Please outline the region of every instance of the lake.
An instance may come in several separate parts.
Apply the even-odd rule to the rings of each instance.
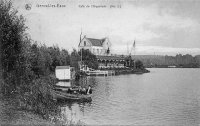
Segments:
[[[88,85],[92,85],[93,91],[92,102],[88,103],[69,103],[61,106],[63,116],[75,122],[80,121],[90,125],[97,125],[95,124],[103,125],[108,124],[117,125],[195,125],[195,126],[200,124],[200,69],[184,68],[150,68],[151,73],[140,74],[136,75],[136,74],[101,77],[90,77],[84,78],[78,83],[83,86]]]

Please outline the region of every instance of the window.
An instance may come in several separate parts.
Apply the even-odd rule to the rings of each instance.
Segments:
[[[86,41],[84,41],[84,46],[86,46]]]

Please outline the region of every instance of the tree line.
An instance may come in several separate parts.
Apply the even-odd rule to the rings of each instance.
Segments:
[[[164,55],[166,56],[156,55],[152,55],[148,56],[150,55],[144,56],[136,56],[136,58],[142,61],[146,67],[166,67],[170,66],[183,67],[192,68],[196,68],[200,67],[200,55],[193,56],[189,54],[181,55],[183,54],[177,54],[176,56],[172,56]]]

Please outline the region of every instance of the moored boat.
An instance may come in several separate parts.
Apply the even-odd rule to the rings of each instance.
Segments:
[[[88,95],[82,94],[78,94],[80,93],[74,94],[75,93],[71,94],[63,91],[54,91],[54,99],[59,100],[68,100],[77,101],[86,102],[84,101],[88,102],[92,101],[91,94],[86,94]]]

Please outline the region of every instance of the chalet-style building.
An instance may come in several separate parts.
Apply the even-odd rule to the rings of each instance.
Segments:
[[[78,50],[83,49],[88,50],[86,49],[91,50],[89,51],[95,55],[109,55],[110,51],[110,48],[111,44],[108,38],[98,39],[91,38],[87,38],[85,35],[84,37],[80,42],[78,46]]]
[[[83,39],[80,39],[80,42],[78,46],[78,50],[79,50],[83,49],[88,50],[95,55],[96,55],[99,65],[99,69],[116,68],[125,68],[131,64],[130,60],[127,60],[127,58],[123,56],[112,55],[110,54],[110,50],[111,44],[108,38],[98,39],[91,38],[87,38],[85,35]]]

